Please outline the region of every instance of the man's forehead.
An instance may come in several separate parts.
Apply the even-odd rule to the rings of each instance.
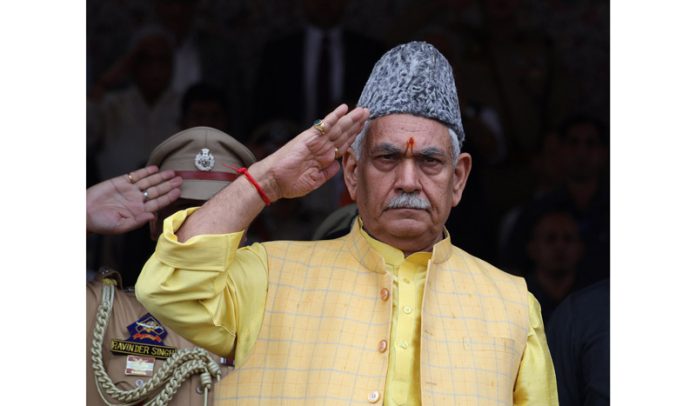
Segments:
[[[368,133],[368,144],[370,148],[380,145],[387,144],[393,144],[405,147],[411,142],[413,148],[418,149],[425,146],[442,148],[447,149],[451,143],[447,127],[443,124],[435,120],[418,116],[407,114],[392,114],[374,119],[370,125]]]

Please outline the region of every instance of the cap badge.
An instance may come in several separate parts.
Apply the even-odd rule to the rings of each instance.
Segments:
[[[214,156],[210,152],[209,148],[204,148],[196,155],[194,163],[197,169],[204,171],[210,171],[213,169],[215,162]]]

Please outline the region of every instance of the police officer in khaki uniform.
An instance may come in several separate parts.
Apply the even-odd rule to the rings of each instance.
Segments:
[[[121,404],[132,403],[183,405],[212,405],[211,392],[217,379],[226,376],[233,367],[227,360],[199,349],[163,325],[146,310],[136,299],[132,289],[120,289],[119,283],[120,277],[116,271],[102,269],[97,280],[87,284],[87,405]],[[183,179],[180,196],[175,202],[161,209],[150,223],[151,235],[158,236],[161,231],[161,222],[172,213],[186,207],[200,206],[239,175],[233,168],[247,167],[256,161],[253,154],[243,145],[224,132],[208,127],[195,127],[175,134],[156,147],[150,155],[148,165],[157,165],[162,172],[172,170]],[[154,197],[146,195],[143,191],[143,200]]]

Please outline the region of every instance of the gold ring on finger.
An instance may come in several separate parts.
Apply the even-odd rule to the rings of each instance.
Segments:
[[[327,130],[322,119],[318,119],[314,121],[313,126],[315,128],[319,131],[321,135],[324,135],[325,134]]]

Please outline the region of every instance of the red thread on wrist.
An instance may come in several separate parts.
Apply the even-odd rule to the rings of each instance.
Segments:
[[[256,189],[258,193],[264,202],[266,206],[271,206],[271,201],[262,188],[258,183],[251,175],[245,167],[236,168],[227,164],[223,164],[223,166],[227,167],[235,171],[239,174],[243,174],[248,180]]]

